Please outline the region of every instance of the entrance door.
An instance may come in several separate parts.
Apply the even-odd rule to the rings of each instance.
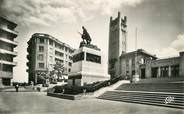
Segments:
[[[72,85],[75,86],[75,78],[73,78],[72,81]]]
[[[145,69],[141,69],[141,79],[144,79],[145,77]]]
[[[173,65],[175,66],[171,66],[171,76],[174,77],[178,77],[179,75],[179,65]]]
[[[8,86],[10,86],[11,82],[11,79],[9,78],[2,78],[2,81],[3,85]]]
[[[152,78],[156,78],[157,76],[158,67],[155,67],[151,69],[152,74]]]
[[[167,66],[163,66],[165,67],[161,67],[161,77],[168,77],[168,73],[169,67]]]

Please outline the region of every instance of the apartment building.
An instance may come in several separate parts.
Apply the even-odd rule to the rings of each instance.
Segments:
[[[15,41],[14,41],[18,34],[15,30],[17,24],[11,21],[6,18],[2,17],[0,17],[0,87],[5,85],[6,86],[12,85],[11,84],[11,80],[13,77],[13,67],[17,65],[17,63],[13,61],[13,58],[17,56],[17,52],[14,51],[14,48],[19,44]]]
[[[28,47],[27,49],[28,53],[27,57],[28,61],[27,66],[28,66],[28,70],[27,71],[29,75],[29,80],[28,78],[29,84],[32,80],[36,85],[38,81],[37,78],[40,75],[48,74],[48,72],[53,70],[54,65],[57,62],[63,63],[65,68],[64,73],[66,75],[71,71],[72,61],[72,54],[74,51],[74,49],[67,44],[62,42],[55,38],[47,34],[39,33],[34,33],[28,42]]]

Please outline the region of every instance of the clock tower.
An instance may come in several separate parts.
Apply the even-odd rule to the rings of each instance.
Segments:
[[[127,44],[127,29],[126,31],[127,25],[127,18],[125,15],[124,18],[122,18],[120,12],[118,12],[118,17],[114,19],[111,17],[110,16],[109,31],[109,41],[108,58],[108,72],[111,76],[111,78],[117,77],[119,75],[120,69],[120,61],[119,56],[120,58],[121,54],[126,52]]]

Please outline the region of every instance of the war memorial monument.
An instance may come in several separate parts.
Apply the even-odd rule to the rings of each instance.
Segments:
[[[72,86],[78,85],[76,86],[81,86],[99,81],[109,80],[110,78],[110,77],[105,69],[105,62],[103,58],[102,57],[102,53],[100,49],[95,45],[91,44],[91,38],[85,27],[83,25],[82,30],[83,28],[83,34],[81,34],[81,38],[83,39],[80,44],[79,49],[75,50],[73,54],[73,64],[71,69],[71,73],[69,74],[68,81],[68,85],[74,85]]]

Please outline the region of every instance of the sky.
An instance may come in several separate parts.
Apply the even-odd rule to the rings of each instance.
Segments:
[[[14,76],[13,80],[18,81],[27,82],[28,76],[26,69],[28,69],[26,65],[27,59],[26,60],[27,50],[27,42],[30,38],[32,34],[37,33],[45,33],[51,35],[60,40],[68,44],[72,47],[77,49],[81,40],[80,36],[77,32],[82,32],[81,26],[85,26],[87,29],[92,39],[92,44],[96,45],[101,49],[105,56],[103,57],[107,60],[108,50],[108,46],[109,24],[110,16],[116,17],[119,10],[122,16],[127,16],[127,30],[128,34],[127,39],[127,44],[128,48],[127,51],[131,51],[135,50],[135,29],[137,28],[138,32],[137,37],[138,38],[137,42],[138,48],[141,48],[153,54],[155,54],[160,58],[164,58],[169,57],[178,56],[179,52],[184,50],[184,0],[0,0],[0,15],[4,15],[9,19],[17,23],[18,25],[16,29],[19,33],[16,39],[19,43],[16,49],[18,56],[14,59],[19,63],[14,69]]]

